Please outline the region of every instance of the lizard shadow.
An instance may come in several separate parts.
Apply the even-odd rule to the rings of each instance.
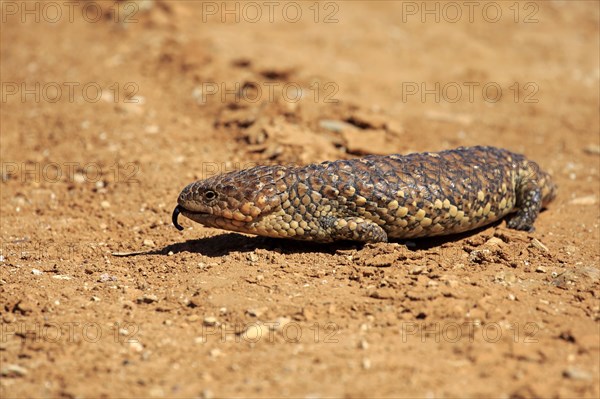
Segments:
[[[257,249],[274,250],[284,254],[307,253],[323,253],[334,254],[338,251],[342,251],[356,249],[360,250],[366,244],[350,241],[339,241],[331,243],[321,243],[255,236],[248,236],[231,232],[205,238],[189,240],[182,242],[168,245],[161,249],[148,254],[165,255],[170,252],[175,253],[183,252],[198,253],[210,257],[221,257],[236,252],[249,253]],[[393,239],[389,242],[407,244],[408,249],[414,251],[422,251],[441,246],[446,243],[455,242],[477,234],[484,230],[498,226],[501,221],[462,233],[445,236],[428,237],[405,240]]]

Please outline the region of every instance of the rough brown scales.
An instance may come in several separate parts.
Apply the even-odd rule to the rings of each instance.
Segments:
[[[179,228],[177,217],[179,213],[206,226],[266,236],[323,242],[342,240],[353,240],[365,242],[381,242],[393,238],[412,238],[460,233],[492,223],[508,215],[507,223],[510,228],[531,231],[541,208],[547,205],[555,196],[556,188],[548,175],[523,156],[500,148],[478,146],[461,148],[435,153],[418,153],[406,155],[375,156],[307,165],[303,167],[262,166],[216,176],[190,184],[180,193],[173,217],[174,224]]]

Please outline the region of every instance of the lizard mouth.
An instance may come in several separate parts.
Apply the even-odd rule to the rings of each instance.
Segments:
[[[185,230],[183,226],[179,225],[178,220],[179,215],[182,214],[187,217],[193,220],[199,219],[199,217],[204,216],[209,216],[212,214],[205,212],[195,211],[191,211],[185,208],[180,205],[177,205],[174,210],[172,214],[172,222],[175,227],[180,231]],[[196,218],[193,217],[195,214]]]
[[[216,215],[211,212],[207,212],[195,210],[190,210],[181,205],[177,205],[174,210],[172,214],[172,222],[175,227],[180,231],[185,230],[183,226],[179,225],[178,218],[180,214],[196,222],[209,227],[226,228],[222,226],[224,226],[231,220],[222,216]],[[234,223],[242,223],[236,221]]]

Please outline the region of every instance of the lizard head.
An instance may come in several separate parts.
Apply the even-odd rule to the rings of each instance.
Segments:
[[[173,224],[180,230],[184,230],[177,222],[179,214],[205,226],[253,234],[257,234],[256,229],[261,219],[270,214],[280,206],[281,202],[280,194],[287,188],[282,178],[287,174],[286,168],[275,166],[259,166],[254,168],[224,174],[197,181],[186,186],[179,195],[176,207],[172,216]]]

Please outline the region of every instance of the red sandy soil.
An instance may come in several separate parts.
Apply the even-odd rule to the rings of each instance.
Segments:
[[[1,31],[1,201],[0,322],[0,395],[4,397],[479,397],[600,397],[599,268],[600,129],[599,118],[599,3],[594,1],[495,2],[474,4],[427,2],[433,14],[425,13],[423,2],[318,2],[277,3],[271,16],[266,4],[227,3],[233,13],[222,16],[222,2],[170,1],[76,3],[71,14],[66,4],[3,1]],[[249,236],[205,228],[182,217],[183,233],[171,226],[170,215],[180,189],[196,179],[254,164],[307,163],[377,153],[432,151],[478,144],[500,146],[526,155],[552,174],[559,187],[557,200],[539,217],[534,233],[511,231],[502,223],[463,236],[363,246],[351,243],[319,245]]]

